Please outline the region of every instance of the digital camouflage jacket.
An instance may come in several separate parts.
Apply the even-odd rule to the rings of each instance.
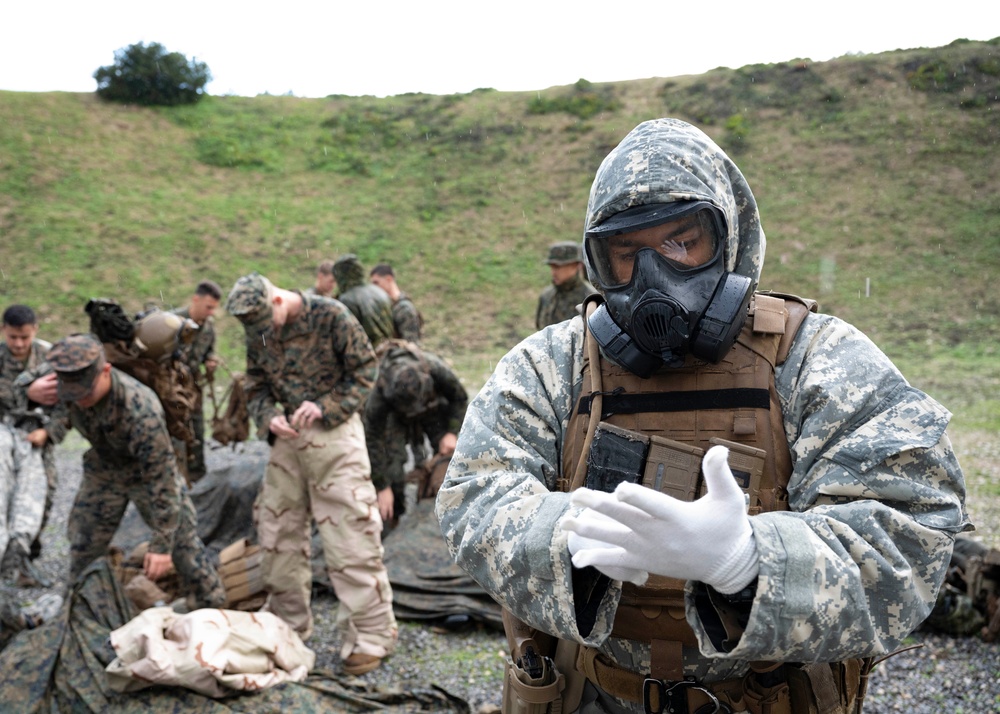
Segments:
[[[279,414],[289,416],[305,401],[315,402],[322,410],[324,427],[331,428],[344,422],[364,404],[377,376],[377,361],[370,342],[359,322],[341,302],[332,299],[303,295],[303,312],[276,333],[272,325],[261,332],[246,331],[248,411],[258,428],[258,438],[267,439],[271,419]]]
[[[910,386],[884,354],[857,329],[833,316],[811,313],[803,323],[775,377],[793,469],[788,486],[790,510],[760,514],[750,519],[759,557],[758,587],[744,632],[729,651],[716,650],[694,605],[694,583],[688,582],[686,614],[700,647],[684,649],[684,673],[710,683],[743,675],[752,661],[829,662],[890,652],[928,615],[947,570],[955,534],[971,528],[966,514],[964,478],[945,431],[951,415],[936,401]],[[562,521],[580,513],[556,487],[567,424],[580,396],[583,364],[583,320],[575,318],[529,336],[504,357],[467,412],[453,460],[435,503],[443,534],[459,565],[515,616],[542,631],[592,646],[623,668],[649,674],[649,645],[610,637],[622,583],[593,589],[592,569],[573,570]],[[588,227],[634,205],[692,199],[711,201],[726,217],[725,257],[726,268],[759,279],[765,242],[753,196],[737,166],[701,131],[673,119],[642,123],[604,160],[593,184],[587,218]]]
[[[153,390],[116,368],[111,369],[111,391],[93,407],[84,409],[71,402],[68,409],[70,422],[92,446],[84,456],[84,475],[91,466],[106,470],[138,466],[131,472],[141,474],[142,484],[148,495],[146,501],[150,510],[148,524],[153,531],[150,541],[150,551],[156,553],[172,553],[178,521],[182,481],[178,474],[175,456],[161,403]]]

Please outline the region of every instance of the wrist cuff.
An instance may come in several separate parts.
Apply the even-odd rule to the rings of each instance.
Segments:
[[[726,559],[718,566],[714,570],[705,581],[721,594],[731,594],[739,592],[756,579],[759,571],[759,562],[755,539],[751,528],[746,536]]]

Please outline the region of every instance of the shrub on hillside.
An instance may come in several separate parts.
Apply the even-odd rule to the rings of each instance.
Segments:
[[[181,53],[167,51],[163,45],[154,42],[147,45],[139,43],[115,51],[115,64],[99,68],[93,75],[98,84],[96,92],[102,99],[127,103],[171,106],[198,102],[203,95],[205,85],[212,78],[207,65],[194,59],[189,60]]]
[[[613,96],[613,88],[609,87],[599,90],[590,82],[584,79],[579,79],[575,84],[569,94],[556,97],[544,97],[539,94],[529,102],[528,113],[540,115],[562,112],[570,114],[584,120],[589,119],[604,111],[616,111],[621,105]]]

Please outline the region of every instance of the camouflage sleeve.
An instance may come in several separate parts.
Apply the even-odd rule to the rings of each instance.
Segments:
[[[138,391],[127,394],[127,450],[138,463],[143,476],[149,507],[149,526],[152,531],[149,548],[151,552],[162,554],[172,552],[179,518],[181,490],[181,483],[172,445],[161,406],[151,391],[147,394]]]
[[[210,321],[206,321],[206,325],[209,329],[206,339],[206,350],[202,360],[202,363],[211,359],[217,359],[218,357],[215,349],[216,343],[216,334],[214,326],[214,321],[208,320]]]
[[[425,351],[425,356],[430,366],[430,372],[437,394],[445,398],[448,402],[448,431],[457,435],[464,420],[468,404],[468,395],[457,374],[440,358]]]
[[[832,661],[893,651],[930,611],[949,564],[955,534],[971,527],[966,516],[964,478],[945,431],[951,414],[939,404],[907,383],[885,355],[859,331],[834,317],[818,315],[808,317],[776,379],[794,466],[789,486],[791,511],[762,514],[751,519],[759,557],[758,590],[745,632],[731,653],[718,652],[712,645],[689,595],[688,619],[698,635],[702,654],[752,660],[795,661]]]
[[[341,356],[343,369],[339,382],[335,384],[332,391],[318,398],[317,402],[322,410],[324,425],[329,428],[339,425],[347,420],[365,404],[377,377],[378,362],[370,341],[360,323],[348,309],[340,310],[333,323],[331,336],[335,352]]]
[[[258,346],[255,340],[264,340],[263,336],[259,335],[253,337],[248,333],[246,337],[246,356],[247,362],[245,391],[247,399],[247,408],[251,418],[257,427],[257,439],[266,440],[270,437],[270,423],[272,418],[282,413],[277,407],[277,401],[273,392],[267,375],[262,365],[262,351]]]
[[[391,484],[396,476],[402,478],[401,468],[399,474],[393,474],[392,459],[390,455],[390,446],[387,442],[387,425],[391,410],[390,406],[385,399],[379,389],[374,387],[366,404],[363,417],[368,454],[371,465],[371,477],[376,490],[382,490]]]
[[[70,427],[67,408],[65,403],[60,401],[51,406],[43,407],[49,418],[48,422],[43,426],[46,432],[50,443],[55,444],[61,443],[65,437]]]
[[[392,314],[394,327],[397,338],[419,343],[421,336],[421,321],[420,316],[414,304],[408,299],[401,299],[392,306]]]
[[[579,510],[569,505],[568,494],[551,491],[558,475],[564,429],[580,388],[582,322],[577,321],[548,328],[526,339],[501,360],[491,378],[470,405],[459,435],[458,445],[435,505],[445,539],[457,563],[498,601],[530,625],[563,637],[596,645],[608,636],[621,585],[614,582],[603,594],[594,626],[582,629],[577,623],[573,572],[562,520]]]

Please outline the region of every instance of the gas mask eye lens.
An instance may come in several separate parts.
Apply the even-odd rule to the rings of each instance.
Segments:
[[[601,285],[606,288],[621,287],[630,283],[636,258],[641,250],[650,249],[672,264],[674,270],[687,271],[698,269],[713,261],[721,247],[721,229],[713,209],[702,203],[691,206],[692,210],[680,212],[679,216],[648,226],[640,225],[607,233],[597,230],[588,235],[586,240],[588,255]]]

